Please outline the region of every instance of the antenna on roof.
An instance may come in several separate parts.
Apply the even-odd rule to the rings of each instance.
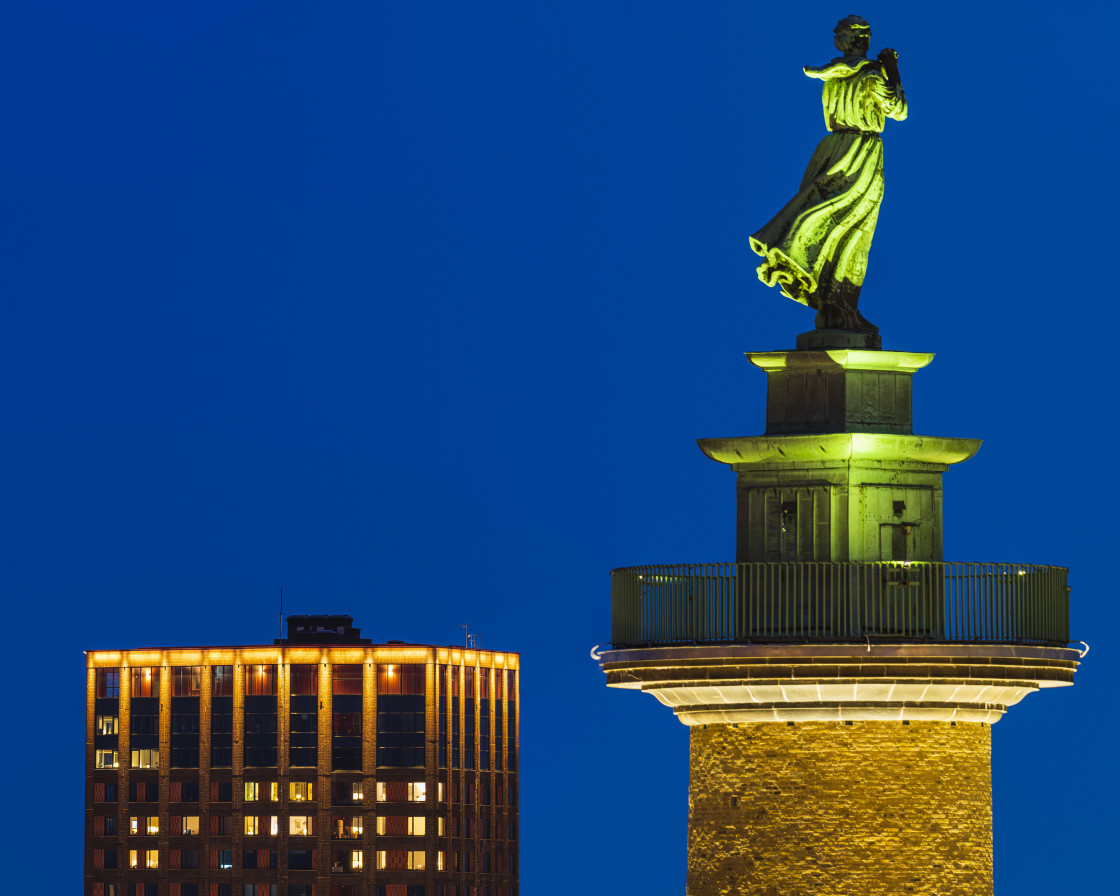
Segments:
[[[466,648],[470,647],[470,636],[467,622],[458,626],[464,629],[464,647]]]
[[[284,627],[283,604],[283,589],[281,585],[280,590],[280,639],[283,640],[284,636]]]

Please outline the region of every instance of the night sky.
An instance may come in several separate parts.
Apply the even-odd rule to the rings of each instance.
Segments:
[[[746,239],[789,199],[823,130],[819,86],[800,71],[833,58],[832,25],[853,10],[872,22],[872,49],[897,48],[911,118],[885,127],[886,191],[860,309],[882,329],[884,348],[938,353],[914,379],[916,432],[985,439],[977,457],[945,474],[945,558],[1070,566],[1073,636],[1092,645],[1074,687],[1027,697],[992,732],[997,893],[1107,892],[1114,884],[1117,601],[1114,489],[1116,342],[1115,5],[692,2],[229,3],[9,3],[0,28],[4,133],[0,249],[4,605],[14,654],[7,717],[8,890],[78,892],[82,869],[84,648],[270,643],[278,635],[280,587],[288,613],[348,612],[372,638],[461,645],[465,622],[484,647],[522,652],[522,894],[684,892],[688,731],[651,697],[608,688],[588,649],[610,638],[609,569],[620,566],[734,559],[734,474],[700,454],[694,439],[763,432],[765,380],[742,352],[790,348],[814,315],[757,282]]]

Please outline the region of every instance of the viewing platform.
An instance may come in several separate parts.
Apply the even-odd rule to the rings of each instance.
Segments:
[[[774,643],[933,642],[1065,646],[1069,643],[1069,591],[1066,568],[1012,563],[887,561],[883,562],[793,562],[689,564],[621,568],[612,571],[612,643],[615,649],[680,645]]]
[[[1037,689],[1072,685],[1080,651],[1069,648],[1069,591],[1066,568],[1012,563],[885,561],[686,564],[624,568],[612,571],[612,649],[598,656],[609,686],[646,691],[671,708],[686,726],[770,722],[910,720],[995,723],[1010,706]]]

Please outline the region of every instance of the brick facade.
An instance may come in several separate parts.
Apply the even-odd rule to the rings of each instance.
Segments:
[[[197,887],[200,896],[243,895],[250,884],[255,892],[287,896],[298,885],[314,886],[314,896],[466,896],[486,890],[493,896],[518,896],[519,659],[517,654],[415,645],[184,648],[87,652],[85,894],[134,896],[137,884],[150,884],[157,896],[175,896]],[[420,669],[422,688],[412,692],[423,705],[423,765],[378,765],[378,666]],[[361,666],[361,764],[339,772],[332,763],[333,669],[337,665]],[[247,679],[252,669],[275,668],[276,762],[269,766],[247,766]],[[178,768],[172,764],[172,669],[202,668],[198,697],[198,765]],[[293,665],[317,666],[317,765],[290,765]],[[132,669],[158,669],[159,685],[152,710],[158,712],[158,768],[132,768]],[[211,766],[214,667],[232,667],[231,763]],[[119,671],[119,698],[97,700],[97,670]],[[99,712],[117,717],[117,735],[98,736],[94,723]],[[117,750],[118,767],[96,768],[95,753],[106,746]],[[292,816],[314,816],[314,831],[299,837],[290,825]],[[154,867],[129,868],[131,850],[155,853]],[[314,851],[311,868],[290,867],[290,851]],[[313,785],[311,801],[297,801],[289,788],[300,781]],[[425,832],[418,837],[397,823],[423,816]],[[130,819],[154,818],[156,831],[130,831]],[[337,820],[361,819],[356,834],[339,835]],[[178,818],[198,816],[198,834],[180,832]],[[198,858],[198,868],[177,867],[185,851]],[[409,783],[425,785],[427,798],[414,802]],[[247,832],[245,816],[263,819],[259,833]],[[246,782],[261,786],[257,801],[246,801]],[[423,855],[423,870],[408,865],[412,854]],[[186,800],[184,787],[197,785],[197,799]],[[216,863],[220,851],[228,851],[229,867]],[[440,731],[440,705],[445,705],[447,725]],[[353,867],[352,852],[362,853],[361,868]],[[116,868],[105,866],[106,856],[115,853]],[[386,867],[377,868],[379,854],[386,855]],[[378,835],[379,816],[389,827]],[[217,822],[230,818],[228,831]]]
[[[699,726],[691,728],[687,896],[823,896],[898,896],[902,894],[989,896],[992,892],[992,838],[990,725],[961,723],[857,721],[849,724],[826,722]]]

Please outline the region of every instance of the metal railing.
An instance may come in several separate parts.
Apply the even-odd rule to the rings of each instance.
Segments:
[[[612,642],[615,648],[724,643],[850,642],[883,641],[1023,644],[1065,646],[1069,640],[1067,568],[1005,563],[915,562],[827,562],[687,564],[623,568],[612,571]]]

